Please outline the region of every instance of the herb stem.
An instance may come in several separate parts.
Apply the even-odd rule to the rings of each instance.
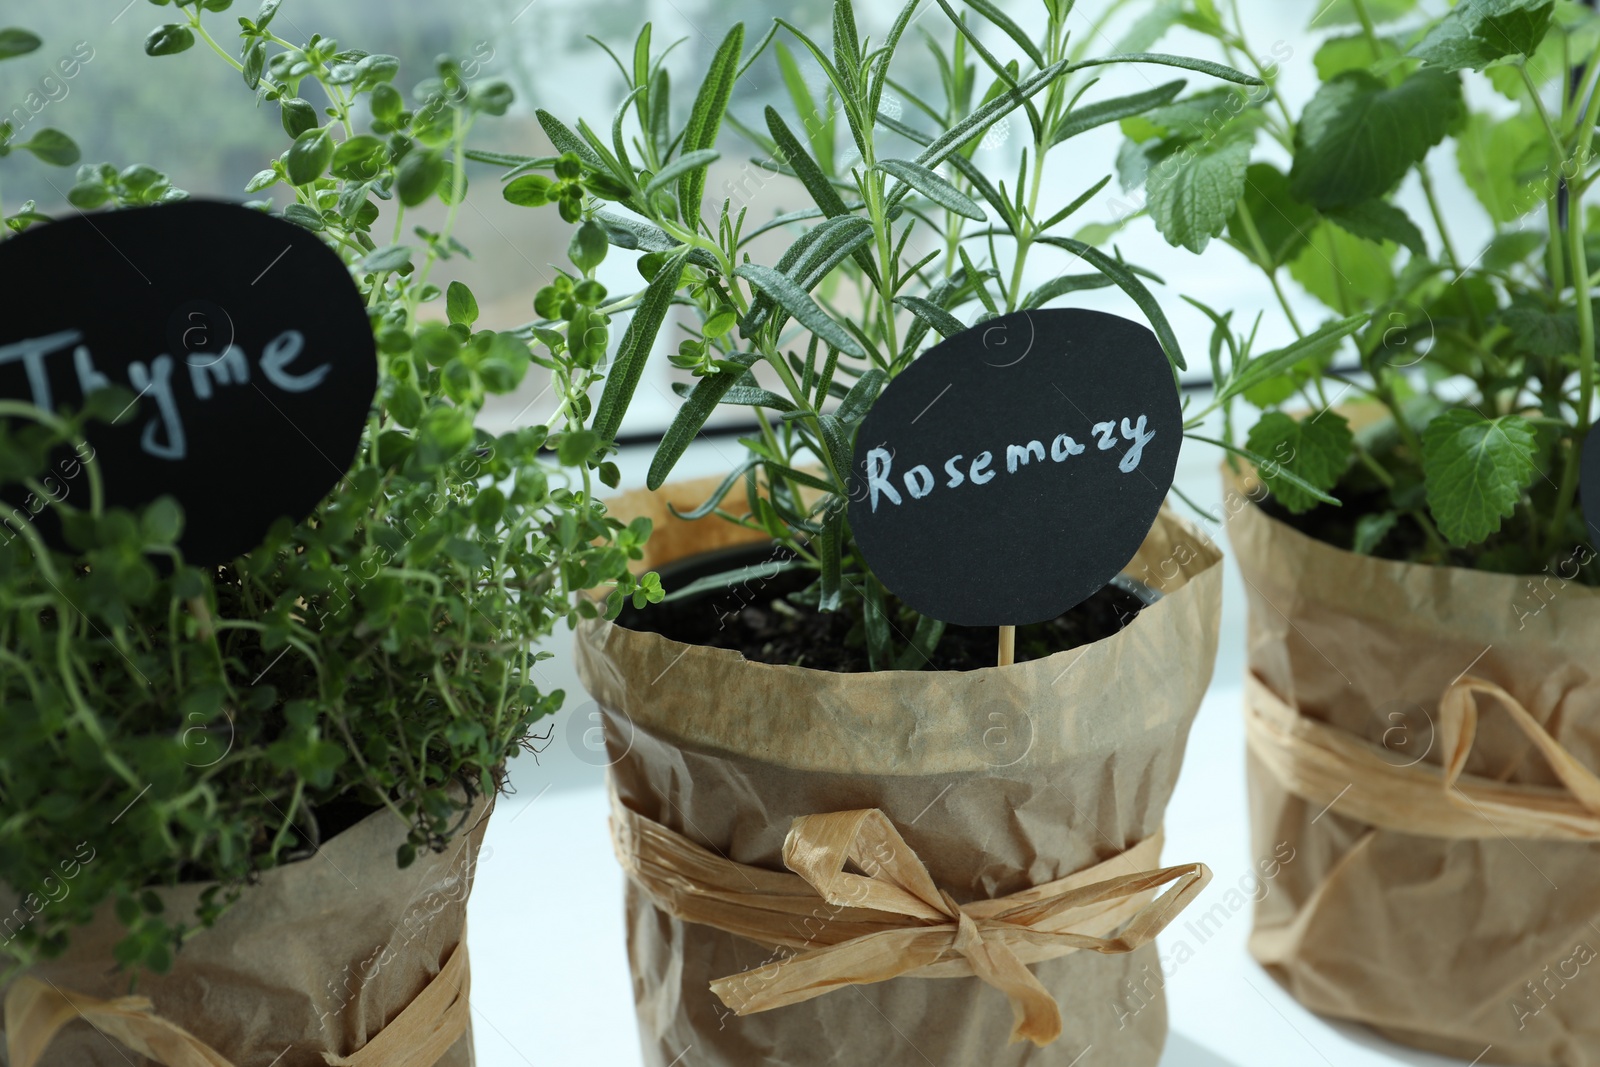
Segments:
[[[1461,267],[1461,262],[1456,252],[1445,222],[1436,194],[1428,167],[1425,161],[1417,164],[1417,173],[1445,254],[1451,267],[1459,271]],[[1476,321],[1478,317],[1475,305],[1468,301],[1469,311],[1475,321],[1475,325],[1481,330],[1481,324]]]
[[[206,43],[210,48],[236,71],[242,74],[244,69],[243,65],[224,50],[202,25],[199,13],[200,9],[197,5],[189,15],[189,20],[193,29]]]
[[[1584,218],[1581,204],[1582,186],[1571,186],[1567,228],[1568,254],[1574,264],[1573,283],[1578,329],[1579,396],[1576,405],[1576,426],[1572,444],[1563,460],[1562,474],[1549,533],[1547,550],[1555,551],[1576,493],[1579,463],[1584,442],[1592,424],[1592,411],[1595,388],[1596,347],[1594,313],[1591,301],[1588,272],[1583,267],[1586,259]]]

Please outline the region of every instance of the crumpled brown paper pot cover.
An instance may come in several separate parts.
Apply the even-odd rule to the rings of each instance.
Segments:
[[[1165,595],[1116,636],[1037,661],[968,672],[885,672],[846,674],[748,662],[736,652],[683,644],[600,621],[581,625],[576,646],[580,677],[603,713],[614,789],[627,810],[733,862],[782,872],[784,841],[797,817],[877,808],[894,825],[938,889],[959,906],[1019,893],[1108,861],[1111,874],[1141,874],[1160,864],[1116,858],[1159,834],[1191,722],[1211,676],[1220,608],[1220,554],[1194,529],[1164,512],[1127,571]],[[1052,1044],[1012,1043],[1013,1013],[1004,993],[974,977],[897,977],[738,1017],[712,992],[712,983],[769,964],[778,956],[755,941],[664,914],[630,881],[627,890],[628,947],[643,1051],[650,1067],[666,1067],[684,1054],[707,1067],[944,1064],[1155,1067],[1165,1039],[1166,1021],[1154,944],[1121,955],[1082,950],[1028,966],[1063,1014],[1063,1036]],[[678,521],[667,509],[699,505],[717,483],[710,479],[614,500],[613,511],[624,520],[645,514],[656,523],[643,568],[759,537],[726,521]],[[1128,1012],[1129,989],[1139,992],[1142,1010]],[[757,578],[734,596],[759,597]],[[747,505],[731,496],[724,506],[737,514]]]
[[[423,851],[409,868],[397,869],[394,856],[407,831],[394,813],[382,809],[329,840],[310,858],[267,871],[212,927],[195,933],[176,954],[169,974],[142,974],[130,999],[127,976],[116,970],[111,950],[124,931],[107,905],[90,924],[74,931],[67,953],[30,969],[1,991],[13,1031],[0,1034],[15,1056],[20,1045],[43,1046],[37,1067],[328,1067],[472,1067],[474,1059],[467,1004],[469,978],[464,931],[466,907],[492,802],[480,798],[460,834],[442,854]],[[168,914],[192,914],[207,883],[156,889]],[[66,1019],[58,1032],[42,1026],[54,1012]]]
[[[1298,857],[1257,907],[1250,951],[1301,1003],[1314,1011],[1368,1023],[1394,1040],[1472,1061],[1574,1067],[1600,1066],[1600,780],[1600,592],[1550,575],[1530,578],[1367,558],[1327,545],[1247,506],[1234,511],[1228,526],[1249,599],[1248,767],[1254,846],[1258,852],[1288,841]],[[1229,478],[1233,492],[1249,485]]]

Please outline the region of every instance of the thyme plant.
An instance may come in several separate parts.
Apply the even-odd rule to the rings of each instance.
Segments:
[[[545,685],[532,644],[559,624],[661,595],[656,580],[628,575],[648,525],[620,526],[591,495],[587,462],[598,449],[584,396],[601,372],[565,351],[536,350],[529,336],[477,328],[478,301],[464,284],[435,282],[436,271],[465,253],[451,231],[466,192],[464,145],[475,124],[505,112],[513,100],[504,82],[471,76],[450,57],[409,94],[396,87],[397,61],[314,35],[297,43],[275,33],[279,0],[236,20],[237,55],[218,40],[230,0],[188,0],[146,42],[151,56],[171,57],[200,43],[238,71],[266,121],[281,121],[289,146],[250,182],[249,191],[284,194],[283,217],[317,233],[346,260],[367,304],[379,351],[380,388],[354,466],[306,522],[280,521],[255,550],[220,567],[195,567],[181,558],[182,511],[166,497],[135,513],[103,506],[95,458],[82,433],[89,419],[119,417],[135,397],[125,391],[96,392],[82,412],[43,412],[11,401],[0,405],[0,477],[11,501],[0,539],[0,878],[20,899],[0,920],[0,977],[65,949],[71,930],[110,902],[128,930],[115,955],[126,968],[167,969],[178,946],[242,894],[257,871],[309,855],[328,835],[369,811],[387,808],[410,829],[396,859],[404,867],[420,849],[440,849],[462,826],[473,800],[501,788],[506,761],[531,743],[535,723],[559,708],[564,694]],[[70,196],[78,208],[137,205],[183,196],[152,168],[85,165]],[[486,395],[513,391],[535,363],[551,374],[560,403],[549,421],[492,435],[473,424]],[[197,915],[165,914],[150,887],[214,879]],[[69,551],[44,544],[30,518],[46,506],[61,513]],[[418,224],[413,211],[437,199],[447,206],[439,228]],[[577,594],[599,586],[610,598],[598,604]],[[11,228],[40,221],[26,208]]]

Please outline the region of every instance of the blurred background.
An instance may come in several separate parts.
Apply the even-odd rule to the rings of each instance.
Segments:
[[[535,155],[551,150],[532,113],[540,106],[573,125],[580,116],[603,131],[623,93],[621,75],[593,37],[626,56],[641,24],[650,21],[658,44],[682,40],[668,60],[676,106],[685,112],[717,43],[734,21],[745,21],[753,42],[779,13],[826,40],[831,7],[825,0],[798,0],[778,6],[745,0],[353,0],[286,0],[273,25],[278,34],[298,42],[322,33],[345,46],[398,55],[405,88],[432,75],[434,56],[447,52],[478,64],[478,77],[501,77],[514,86],[519,100],[507,117],[481,120],[474,132],[474,147]],[[145,0],[4,0],[4,19],[44,36],[42,50],[7,65],[0,79],[0,113],[43,100],[34,124],[61,127],[80,142],[86,162],[150,163],[194,195],[242,199],[247,181],[287,146],[274,103],[258,106],[237,75],[202,44],[176,57],[146,58],[144,36],[172,13]],[[1202,258],[1167,246],[1143,215],[1117,228],[1143,205],[1143,190],[1125,193],[1115,179],[1065,225],[1070,234],[1091,223],[1088,238],[1163,276],[1168,285],[1156,290],[1186,347],[1202,354],[1211,326],[1180,294],[1235,313],[1236,324],[1263,312],[1260,351],[1293,338],[1280,310],[1231,249],[1215,241]],[[474,289],[484,310],[483,327],[501,329],[533,320],[532,297],[564,259],[570,229],[553,211],[518,208],[503,202],[496,168],[474,163],[468,172],[475,186],[456,228],[473,259],[445,266]],[[1349,31],[1355,19],[1346,0],[1241,0],[1252,52],[1283,67],[1278,87],[1296,110],[1316,85],[1312,57],[1323,36]],[[1172,23],[1179,5],[1171,0],[1081,0],[1073,16],[1095,55],[1149,48],[1210,56],[1209,42]],[[711,168],[707,199],[729,195],[749,209],[748,226],[807,203],[795,182],[762,172],[757,149],[740,152],[727,130],[722,159]],[[1114,123],[1071,141],[1050,157],[1058,207],[1114,170],[1122,135]],[[6,159],[6,202],[35,199],[46,214],[63,212],[72,175],[20,153]],[[1489,225],[1450,161],[1434,161],[1441,194],[1463,250],[1480,248]],[[773,63],[760,61],[738,81],[733,113],[759,130],[767,103],[792,111]],[[664,359],[653,366],[624,432],[642,436],[664,428],[677,405]],[[1084,102],[1149,88],[1184,72],[1133,65],[1102,67]],[[542,415],[537,367],[518,395],[499,398],[484,415],[492,430]],[[937,97],[937,70],[913,31],[897,61],[896,77],[918,94]],[[984,142],[975,160],[990,175],[1013,174],[1022,142],[1002,123]],[[615,252],[602,267],[602,279],[614,293],[642,284],[627,257]],[[232,44],[236,15],[255,15],[255,0],[240,0],[229,12],[207,15],[207,24],[224,47]],[[861,33],[881,39],[899,4],[860,4]],[[1030,261],[1031,284],[1073,267],[1067,253],[1042,249]],[[1078,304],[1138,316],[1115,288],[1075,294]],[[1043,24],[1043,7],[1037,0],[1004,0],[1001,6],[1027,30]],[[947,37],[953,32],[936,5],[928,3],[912,27]],[[1327,314],[1292,285],[1289,296],[1303,322],[1317,322]],[[56,59],[90,55],[70,81],[54,74]],[[1428,217],[1419,190],[1401,195],[1413,218]],[[774,260],[789,238],[774,232],[767,261]],[[820,100],[821,71],[801,57]],[[1192,74],[1191,89],[1217,84]],[[906,105],[905,121],[927,120]],[[1204,378],[1202,357],[1190,377]]]
[[[557,634],[541,680],[570,694],[537,756],[519,759],[490,833],[471,907],[474,1024],[481,1067],[639,1063],[621,921],[621,880],[606,837],[602,752],[571,665],[570,636]],[[478,123],[474,147],[536,156],[551,150],[532,113],[536,107],[604,129],[623,94],[621,76],[591,35],[625,56],[646,20],[659,44],[682,39],[668,61],[678,107],[685,111],[718,41],[740,19],[756,40],[778,13],[827,40],[830,2],[721,0],[285,0],[272,29],[297,43],[319,33],[346,46],[400,57],[405,88],[432,75],[434,56],[449,52],[514,85],[519,101],[507,116]],[[46,40],[42,50],[0,68],[0,115],[41,100],[35,124],[63,128],[82,145],[85,162],[150,163],[193,195],[245,200],[245,183],[288,145],[274,104],[258,107],[238,76],[202,45],[176,57],[147,58],[142,40],[173,12],[144,0],[0,0],[3,24],[29,27]],[[1167,977],[1173,1032],[1165,1067],[1440,1064],[1448,1061],[1392,1046],[1362,1029],[1311,1016],[1283,994],[1244,952],[1250,917],[1242,912]],[[1204,859],[1218,876],[1194,906],[1203,913],[1249,869],[1239,691],[1244,659],[1243,596],[1230,561],[1216,680],[1197,721],[1167,826],[1169,863]],[[1261,277],[1220,240],[1199,256],[1170,248],[1141,214],[1142,192],[1125,193],[1115,178],[1066,225],[1166,279],[1155,291],[1190,357],[1192,386],[1203,392],[1210,323],[1179,297],[1189,295],[1248,323],[1261,313],[1259,352],[1294,337]],[[473,257],[445,264],[435,277],[468,282],[483,308],[482,328],[505,329],[534,320],[532,297],[564,262],[571,229],[549,208],[529,211],[503,202],[497,168],[472,164],[472,190],[455,230]],[[1355,18],[1346,0],[1239,0],[1252,52],[1282,66],[1278,87],[1296,113],[1316,87],[1313,54],[1325,36],[1349,32]],[[1216,58],[1207,42],[1171,24],[1178,5],[1167,0],[1080,0],[1072,19],[1098,55],[1149,48]],[[797,184],[764,174],[729,133],[707,183],[707,200],[732,197],[748,206],[750,225],[806,204]],[[642,484],[653,441],[677,409],[670,366],[656,358],[624,427],[623,487]],[[1052,211],[1115,169],[1122,134],[1114,124],[1073,140],[1051,156]],[[1431,160],[1443,205],[1463,254],[1475,256],[1491,230],[1446,147]],[[5,203],[34,199],[45,214],[66,214],[71,175],[17,153],[4,162]],[[759,129],[764,105],[791,110],[773,64],[762,61],[737,83],[733,112]],[[491,430],[547,417],[549,409],[536,367],[516,396],[498,398],[482,419]],[[1214,506],[1220,497],[1215,449],[1189,442],[1177,482],[1192,499]],[[727,425],[697,441],[677,469],[682,478],[726,470],[741,451]],[[1102,69],[1085,102],[1147,89],[1182,72],[1121,65]],[[1022,141],[1001,125],[985,141],[975,160],[990,175],[1014,173]],[[937,85],[937,70],[912,33],[897,60],[896,77],[918,93]],[[876,0],[857,4],[861,33],[880,40],[900,4]],[[613,250],[600,278],[616,294],[641,285],[630,257]],[[1117,289],[1073,293],[1072,303],[1141,318]],[[1041,249],[1030,261],[1030,286],[1074,267],[1066,254]],[[256,0],[238,0],[233,11],[205,16],[217,39],[230,46],[236,15],[254,16]],[[1044,23],[1040,0],[999,0],[999,6],[1029,30]],[[1302,324],[1320,323],[1327,312],[1292,283],[1287,296]],[[953,31],[937,6],[926,0],[915,26],[948,39]],[[1429,217],[1419,189],[1406,187],[1399,199],[1414,219]],[[56,61],[73,54],[81,65],[70,81],[55,75]],[[415,221],[437,227],[444,211],[437,204]],[[802,57],[815,94],[824,84],[819,70]],[[1405,0],[1369,0],[1369,7],[1415,6]],[[1208,534],[1222,539],[1219,522],[1199,520]],[[667,330],[657,348],[677,345]]]

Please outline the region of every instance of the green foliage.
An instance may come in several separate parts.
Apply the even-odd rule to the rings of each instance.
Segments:
[[[1549,30],[1556,0],[1473,0],[1456,6],[1443,16],[1407,54],[1449,72],[1468,68],[1480,71],[1491,62],[1513,55],[1532,56]]]
[[[1140,305],[1176,368],[1185,365],[1177,339],[1145,281],[1153,276],[1069,235],[1072,217],[1111,177],[1052,204],[1046,158],[1081,133],[1113,121],[1145,122],[1152,142],[1200,143],[1212,117],[1242,131],[1259,120],[1242,86],[1259,88],[1260,80],[1220,64],[1140,50],[1160,33],[1105,59],[1089,58],[1067,25],[1072,4],[1048,0],[1042,34],[1032,37],[997,3],[903,5],[881,42],[861,39],[850,0],[835,0],[830,41],[820,42],[787,21],[748,50],[742,27],[727,33],[681,127],[650,26],[643,27],[622,70],[626,97],[608,125],[539,116],[560,158],[504,157],[507,200],[534,208],[552,201],[559,186],[563,217],[601,231],[614,247],[638,253],[644,288],[616,302],[634,309],[592,424],[603,442],[613,439],[673,304],[685,332],[667,358],[696,377],[651,466],[647,483],[659,487],[714,411],[726,404],[754,408],[761,428],[722,487],[687,516],[719,516],[768,533],[815,579],[800,600],[861,619],[852,631],[878,669],[919,667],[943,628],[908,612],[889,618],[883,589],[857,552],[846,518],[854,434],[884,385],[939,339],[995,316],[1048,303],[1083,289],[1118,286]],[[1094,67],[1115,62],[1180,68],[1232,83],[1203,107],[1165,114],[1184,82],[1121,98],[1093,98]],[[791,108],[768,107],[753,127],[730,113],[729,80],[759,60],[767,45]],[[1190,230],[1197,245],[1223,228],[1233,209],[1202,183],[1182,182],[1172,192],[1172,218]],[[985,173],[974,152],[1003,118],[1026,135],[1016,175]],[[771,222],[748,224],[746,207],[758,188],[774,180],[809,205]],[[536,302],[542,329],[570,325],[585,312],[554,284]],[[1030,290],[1022,280],[1034,253],[1079,271]],[[904,38],[913,24],[933,57],[928,77],[906,71]],[[778,230],[790,240],[773,261],[755,262],[753,240]],[[741,152],[716,133],[728,127],[755,147],[757,162],[734,174]],[[743,483],[751,504],[744,515],[722,507],[730,490]],[[1228,188],[1243,184],[1242,158],[1225,154]],[[726,195],[707,195],[713,163]],[[885,106],[889,90],[907,105],[894,115]],[[740,580],[731,574],[707,579],[700,589]],[[909,86],[930,83],[939,90],[924,97]]]
[[[16,141],[17,131],[10,120],[0,120],[0,159],[16,151],[27,151],[44,163],[55,166],[69,166],[78,162],[81,156],[78,146],[68,135],[54,128],[41,128],[26,141]],[[33,53],[41,47],[43,41],[35,34],[22,28],[0,28],[0,62]],[[12,232],[19,232],[29,226],[46,220],[46,216],[36,212],[34,203],[30,199],[15,213],[8,217],[0,204],[0,239]]]
[[[1489,419],[1471,410],[1454,409],[1430,422],[1423,433],[1423,462],[1429,507],[1441,533],[1455,546],[1481,542],[1500,529],[1503,520],[1511,516],[1535,473],[1536,434],[1527,419],[1515,414]]]
[[[558,626],[663,597],[658,578],[630,576],[649,523],[621,526],[594,497],[592,476],[615,477],[606,441],[590,427],[589,391],[603,379],[590,341],[570,344],[563,326],[511,332],[477,329],[478,301],[463,283],[433,284],[434,268],[465,252],[450,227],[407,226],[407,207],[438,199],[454,209],[466,194],[465,143],[476,121],[506,110],[504,85],[469,79],[448,55],[408,94],[394,87],[398,63],[315,36],[296,45],[272,33],[278,0],[239,20],[239,55],[229,54],[201,22],[229,0],[177,4],[178,27],[231,65],[262,102],[279,102],[289,148],[249,183],[253,193],[282,184],[294,200],[283,216],[319,234],[348,264],[368,308],[379,352],[379,390],[353,467],[304,523],[278,522],[253,551],[219,567],[194,568],[176,547],[184,516],[170,498],[133,512],[106,507],[85,425],[117,418],[137,399],[125,389],[95,392],[83,412],[48,412],[0,401],[0,477],[21,500],[0,521],[0,881],[36,900],[66,876],[73,891],[7,919],[0,975],[62,952],[73,929],[110,900],[128,931],[115,953],[123,967],[165,970],[186,934],[213,921],[259,871],[308,856],[353,813],[386,808],[409,829],[398,863],[448,843],[475,798],[500,788],[506,761],[533,743],[535,723],[559,709],[564,695],[543,685],[532,644]],[[142,206],[184,196],[153,167],[81,166],[70,199],[79,208]],[[558,407],[549,421],[493,435],[474,424],[487,397],[514,391],[535,363],[550,373]],[[605,337],[604,289],[585,271],[567,282],[562,314],[584,334]],[[159,914],[149,887],[200,879],[220,882],[193,914]],[[47,548],[31,518],[47,507],[59,514],[69,551]],[[185,35],[164,26],[149,51],[166,64]],[[331,101],[307,126],[302,92]],[[447,322],[425,319],[440,296]],[[0,48],[19,48],[16,33],[1,33]]]
[[[1347,420],[1331,411],[1320,412],[1315,418],[1295,419],[1284,413],[1273,411],[1263,415],[1248,433],[1246,448],[1268,461],[1259,465],[1258,470],[1276,499],[1292,512],[1303,512],[1320,502],[1310,491],[1282,476],[1282,469],[1292,470],[1300,479],[1325,492],[1333,488],[1343,475],[1350,460],[1352,437]]]
[[[1464,113],[1458,78],[1427,69],[1414,73],[1393,89],[1367,71],[1349,70],[1323,85],[1307,105],[1295,129],[1294,162],[1289,175],[1291,191],[1296,198],[1322,209],[1347,207],[1385,194],[1440,141]]]
[[[1319,10],[1313,29],[1337,27],[1314,51],[1319,86],[1297,113],[1289,100],[1274,99],[1248,134],[1252,156],[1287,150],[1292,160],[1287,176],[1260,158],[1248,164],[1243,191],[1230,199],[1223,239],[1266,276],[1298,341],[1266,355],[1253,355],[1256,331],[1239,332],[1230,315],[1213,312],[1212,363],[1220,385],[1213,403],[1189,422],[1220,412],[1224,447],[1256,461],[1275,499],[1309,530],[1361,551],[1438,564],[1533,572],[1567,557],[1586,536],[1576,503],[1580,449],[1595,417],[1596,364],[1593,282],[1600,246],[1591,234],[1600,214],[1586,199],[1595,180],[1592,101],[1600,78],[1600,16],[1573,0],[1465,0],[1434,16],[1410,0],[1342,0]],[[1435,194],[1434,168],[1451,157],[1495,229],[1483,249],[1457,248]],[[1256,55],[1237,26],[1207,0],[1184,0],[1182,22],[1214,38],[1228,55]],[[1285,274],[1340,317],[1317,330],[1295,319],[1284,292]],[[1139,118],[1125,123],[1124,161],[1151,158],[1152,135]],[[1152,183],[1151,214],[1171,243],[1196,248],[1193,231],[1163,221]],[[1242,401],[1262,411],[1240,446],[1233,445],[1236,408]],[[1358,502],[1359,514],[1338,517],[1319,504],[1318,495]],[[1362,412],[1353,435],[1328,410],[1337,403]],[[1199,99],[1179,97],[1162,109],[1178,114]],[[1398,202],[1419,194],[1428,216]],[[1581,570],[1585,582],[1600,585],[1600,566]]]

